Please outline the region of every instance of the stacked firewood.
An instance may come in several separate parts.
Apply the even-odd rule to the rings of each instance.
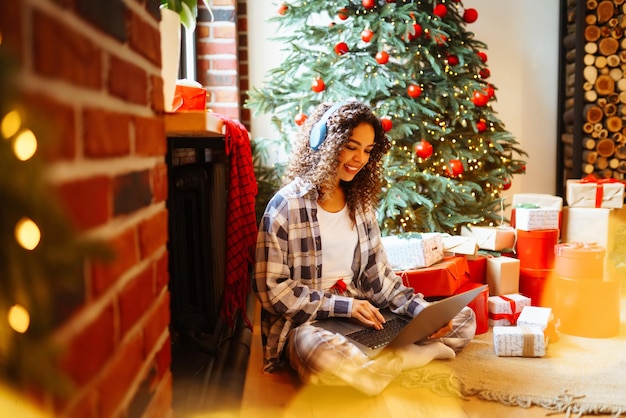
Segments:
[[[581,8],[576,8],[577,0],[568,0],[568,33],[565,37],[563,46],[566,50],[564,121],[566,127],[561,137],[564,145],[564,163],[566,171],[572,169],[572,156],[574,152],[582,152],[582,175],[594,174],[602,178],[610,178],[623,179],[626,172],[626,125],[623,121],[626,117],[626,39],[623,34],[626,29],[626,5],[623,0],[584,0],[584,52],[581,63],[576,60],[576,48],[580,46],[580,31],[575,30],[575,14],[582,12]],[[577,88],[582,90],[582,133],[571,129],[578,115],[575,106]],[[581,135],[582,150],[574,150],[575,135]],[[576,84],[578,71],[582,71],[582,87]]]

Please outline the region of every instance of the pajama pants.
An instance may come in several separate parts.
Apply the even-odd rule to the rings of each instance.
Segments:
[[[288,355],[291,365],[304,383],[331,385],[349,385],[368,395],[377,395],[395,378],[402,372],[402,358],[394,352],[385,352],[373,359],[367,356],[344,336],[316,326],[312,323],[305,323],[292,330],[289,335],[288,348]],[[418,342],[424,344],[438,340],[458,352],[470,342],[475,335],[476,327],[476,321],[474,313],[469,307],[464,307],[451,322],[450,331],[440,337]]]

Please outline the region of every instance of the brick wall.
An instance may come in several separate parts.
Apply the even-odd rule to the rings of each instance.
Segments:
[[[166,244],[168,237],[166,201],[167,193],[166,145],[163,118],[158,0],[21,0],[0,2],[0,25],[3,46],[12,50],[20,67],[19,79],[29,111],[43,116],[52,128],[48,132],[56,145],[45,153],[48,159],[47,176],[57,190],[72,220],[84,233],[109,243],[117,255],[113,263],[85,265],[84,296],[75,306],[63,307],[69,314],[54,336],[64,350],[59,365],[77,386],[70,397],[61,399],[48,394],[37,398],[56,416],[88,418],[115,417],[171,416],[172,380],[170,369],[168,266]]]
[[[198,25],[196,31],[196,44],[198,60],[198,80],[210,93],[208,107],[216,112],[241,121],[249,128],[250,116],[249,111],[241,107],[245,99],[244,95],[248,88],[247,24],[247,0],[209,0],[212,12],[212,17],[206,8],[200,7]]]

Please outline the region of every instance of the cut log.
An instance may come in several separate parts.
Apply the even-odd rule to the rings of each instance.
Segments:
[[[615,158],[611,158],[609,161],[609,168],[613,170],[617,169],[619,167],[619,163],[620,163],[619,159]]]
[[[602,108],[596,105],[592,104],[587,104],[583,109],[583,114],[586,121],[592,124],[597,123],[601,121],[604,115]]]
[[[606,119],[606,125],[607,129],[611,132],[617,132],[621,130],[623,126],[623,122],[621,117],[619,116],[611,116]]]
[[[598,44],[594,42],[589,42],[585,44],[584,49],[585,53],[590,54],[596,54],[598,50]]]
[[[601,36],[601,31],[599,27],[594,25],[590,25],[585,28],[584,33],[585,40],[586,40],[590,42],[594,42],[598,40]]]
[[[583,64],[586,66],[593,66],[596,58],[595,55],[589,54],[585,54],[585,56],[583,58]],[[572,52],[574,56],[576,52],[575,50],[570,50],[566,55],[566,59]]]
[[[568,144],[572,145],[574,140],[574,135],[569,133],[565,133],[561,135],[561,142],[565,143],[563,144]]]
[[[595,89],[598,94],[606,96],[607,95],[614,92],[615,81],[611,77],[607,75],[599,75],[595,83]]]
[[[583,167],[583,173],[587,175],[590,174],[592,174],[595,170],[595,166],[591,164],[584,164]]]
[[[617,65],[616,68],[612,68],[609,73],[609,76],[615,80],[613,81],[619,82],[623,77],[623,73],[622,69],[618,67],[620,64]],[[611,56],[614,57],[618,57],[615,55]]]
[[[615,154],[614,152],[615,157],[621,160],[626,160],[626,145],[622,144],[619,144],[615,149]]]
[[[613,156],[615,150],[615,146],[614,142],[610,139],[606,138],[606,139],[599,140],[596,144],[596,150],[598,154],[598,156],[603,157],[609,157]]]
[[[618,67],[621,63],[620,59],[617,54],[613,54],[606,57],[606,62],[608,66],[614,68],[614,67]]]
[[[590,164],[594,164],[597,160],[598,156],[597,152],[593,151],[583,151],[583,161],[586,163]]]
[[[619,47],[619,41],[611,37],[607,37],[599,41],[598,46],[599,51],[602,55],[607,56],[611,55],[616,53]]]
[[[593,131],[593,125],[594,124],[586,122],[588,123],[584,123],[582,128],[583,132],[588,133],[586,134],[591,134]]]
[[[626,160],[622,161],[621,160],[619,167],[618,166],[618,171],[621,173],[626,173]]]
[[[594,10],[597,8],[598,4],[596,0],[587,0],[586,3],[586,8],[589,10]]]
[[[588,25],[594,25],[597,21],[597,16],[593,14],[587,14],[585,17],[585,23]]]
[[[585,137],[582,141],[583,148],[591,150],[595,149],[596,143],[596,142],[593,138]]]
[[[598,157],[595,163],[594,164],[595,168],[600,171],[605,169],[608,168],[608,159],[604,157]]]
[[[615,12],[615,8],[612,0],[611,1],[607,0],[602,0],[597,6],[596,12],[598,17],[598,23],[603,23],[609,21],[613,16]]]
[[[621,92],[622,92],[626,91],[626,78],[623,78],[618,81],[617,82],[617,90]]]
[[[590,102],[595,102],[597,99],[597,92],[593,90],[588,90],[590,91],[585,91],[584,96],[585,101]]]
[[[615,115],[617,111],[617,107],[615,104],[611,103],[607,103],[603,108],[604,115],[607,116],[613,116]]]
[[[606,98],[608,104],[615,104],[619,103],[619,96],[616,92],[609,94]],[[606,109],[605,112],[606,114]]]
[[[598,69],[602,69],[606,68],[608,64],[608,60],[607,57],[603,56],[597,56],[595,60],[594,66],[598,68]]]

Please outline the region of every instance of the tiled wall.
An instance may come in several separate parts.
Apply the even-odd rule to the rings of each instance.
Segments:
[[[25,95],[23,101],[31,115],[39,115],[52,128],[44,132],[56,145],[47,152],[47,177],[57,190],[74,224],[84,233],[109,243],[117,255],[112,264],[85,265],[84,296],[76,305],[59,307],[69,314],[54,336],[65,351],[59,365],[76,385],[70,397],[61,398],[45,393],[36,398],[55,416],[74,417],[118,417],[171,416],[172,381],[170,369],[168,266],[167,244],[168,234],[166,202],[167,193],[166,147],[163,116],[158,0],[13,0],[0,2],[0,26],[3,48],[11,49],[19,66],[19,81]]]

